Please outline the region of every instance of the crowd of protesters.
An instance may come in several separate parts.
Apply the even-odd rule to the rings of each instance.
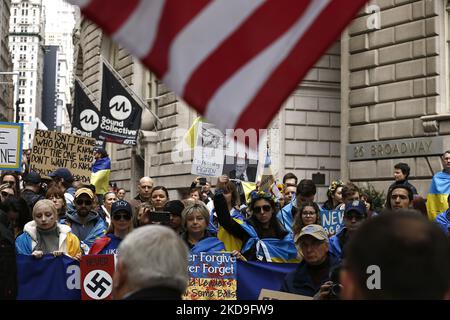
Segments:
[[[135,229],[154,224],[162,225],[173,230],[182,239],[190,253],[227,251],[241,261],[284,262],[298,263],[297,268],[286,277],[280,291],[323,299],[348,298],[444,298],[450,291],[449,254],[450,210],[442,211],[434,221],[429,222],[424,199],[419,196],[416,189],[408,180],[410,169],[406,163],[397,163],[393,169],[394,182],[387,190],[385,209],[375,213],[372,199],[351,182],[333,181],[329,185],[326,202],[322,204],[316,202],[317,187],[311,179],[299,179],[293,174],[288,172],[277,186],[280,192],[276,195],[270,190],[262,190],[256,183],[256,189],[245,195],[238,181],[225,175],[218,178],[213,193],[212,182],[202,177],[195,178],[183,200],[172,200],[166,187],[159,185],[150,177],[142,177],[137,184],[138,194],[130,198],[123,189],[112,183],[106,192],[99,194],[94,185],[84,185],[75,181],[71,172],[65,168],[58,168],[45,179],[33,171],[22,175],[15,172],[2,172],[0,183],[0,232],[4,242],[15,243],[15,253],[33,255],[37,260],[45,254],[61,255],[65,254],[79,260],[85,254],[120,254],[120,243]],[[386,287],[385,295],[368,291],[361,283],[365,274],[362,263],[382,266],[392,283],[383,282]],[[322,226],[321,215],[322,210],[338,210],[343,213],[343,227],[331,237]],[[430,272],[415,248],[414,243],[438,254],[440,266],[430,264]],[[14,298],[14,289],[5,280],[0,291],[1,298]],[[402,277],[395,278],[395,272],[402,272],[402,265],[418,288],[408,286]],[[443,156],[444,173],[450,175],[450,162],[445,162],[447,151]],[[419,268],[416,273],[408,269],[408,262]],[[434,293],[420,295],[421,290]],[[427,284],[434,287],[428,291]],[[439,246],[431,241],[440,241]],[[97,151],[103,157],[103,151]],[[450,194],[447,199],[450,206]],[[339,271],[342,276],[339,282]]]

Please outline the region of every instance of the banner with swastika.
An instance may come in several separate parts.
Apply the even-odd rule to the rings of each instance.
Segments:
[[[82,257],[80,265],[81,273],[81,294],[82,300],[112,300],[112,295],[114,267],[114,255],[88,255]]]

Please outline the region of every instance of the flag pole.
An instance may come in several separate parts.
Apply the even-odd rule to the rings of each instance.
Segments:
[[[108,61],[101,56],[101,58],[110,71],[115,74],[115,75],[119,80],[128,89],[129,93],[140,101],[143,106],[149,110],[149,111],[162,126],[162,122],[159,117],[155,114],[144,100],[138,95],[134,92],[134,91],[128,84],[125,80],[114,68]]]
[[[95,96],[92,92],[75,74],[74,76],[75,80],[79,82],[83,90],[87,91],[87,93],[91,95],[94,100],[91,99],[91,100],[94,104],[94,101],[97,102],[96,105],[97,107],[101,107],[100,106],[98,102],[98,98],[97,100]]]

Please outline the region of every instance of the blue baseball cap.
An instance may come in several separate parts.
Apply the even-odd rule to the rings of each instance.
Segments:
[[[62,178],[66,181],[69,182],[73,182],[74,180],[72,173],[66,168],[58,168],[53,172],[47,175],[50,177],[58,177]]]
[[[122,200],[118,200],[112,204],[111,213],[111,215],[113,215],[118,212],[123,211],[124,211],[132,215],[132,209],[131,204],[126,201]]]
[[[345,204],[345,209],[344,214],[348,213],[349,212],[354,211],[360,214],[360,215],[367,216],[367,208],[364,202],[359,200],[354,200],[356,201],[349,202]]]

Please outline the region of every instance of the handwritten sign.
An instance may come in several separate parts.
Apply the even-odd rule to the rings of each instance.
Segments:
[[[334,235],[340,231],[344,226],[343,221],[344,210],[321,210],[320,214],[323,228],[327,231],[328,236],[330,237]]]
[[[236,292],[237,288],[236,271],[236,258],[232,257],[230,253],[210,254],[202,252],[199,254],[194,254],[190,255],[188,271],[190,276],[189,285],[183,297],[184,300],[237,300]]]
[[[224,151],[223,147],[224,143],[224,137],[222,133],[211,124],[200,122],[198,126],[196,140],[197,142],[194,151],[194,157],[192,165],[191,173],[200,176],[219,176],[222,174],[224,163]]]
[[[42,176],[46,176],[58,168],[66,168],[70,170],[73,175],[75,180],[79,180],[85,183],[90,183],[91,167],[93,160],[93,153],[95,145],[95,139],[91,138],[57,132],[36,129],[35,133],[30,163],[31,170],[37,172]]]
[[[22,153],[23,131],[23,124],[16,123],[12,123],[0,122],[0,170],[20,170],[22,162]]]

